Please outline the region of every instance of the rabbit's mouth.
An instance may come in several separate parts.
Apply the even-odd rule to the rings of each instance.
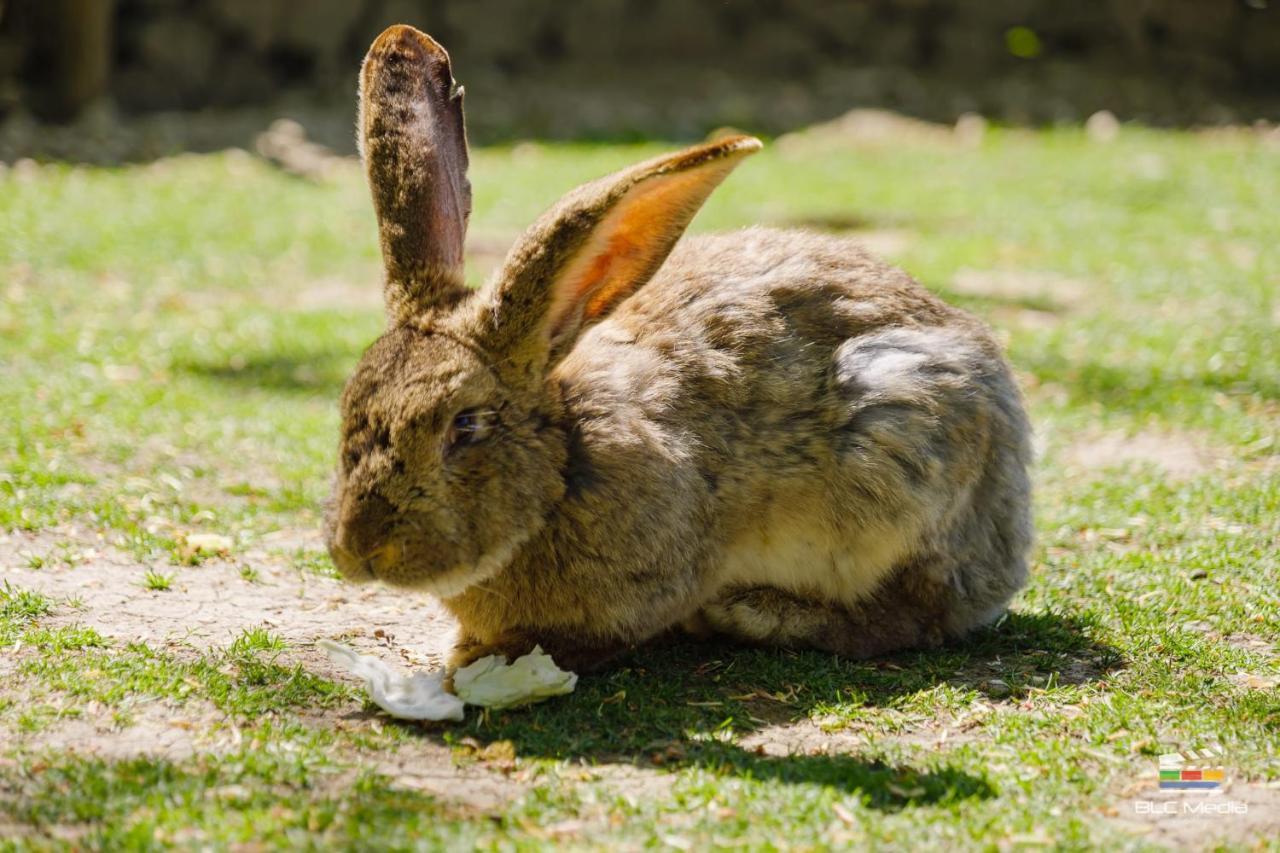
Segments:
[[[417,586],[441,599],[448,599],[459,595],[471,587],[489,580],[507,567],[519,548],[528,538],[528,534],[514,538],[482,555],[474,564],[456,566],[439,575],[425,578]]]
[[[341,545],[333,544],[329,547],[335,564],[346,581],[357,583],[366,583],[378,579],[377,568],[380,564],[385,567],[389,560],[399,560],[399,548],[395,546],[384,546],[375,550],[365,557],[361,557]]]
[[[455,564],[446,568],[427,569],[431,561],[416,559],[414,544],[411,540],[392,538],[361,556],[343,544],[331,543],[331,554],[337,567],[346,580],[356,583],[379,581],[393,587],[421,590],[442,599],[458,596],[472,586],[486,582],[507,567],[518,550],[530,537],[532,531],[512,538],[485,552],[473,562]]]

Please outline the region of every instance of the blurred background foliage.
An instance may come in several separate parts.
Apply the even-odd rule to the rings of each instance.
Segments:
[[[452,52],[456,75],[469,89],[472,138],[482,143],[529,137],[590,139],[693,138],[725,124],[773,135],[861,107],[880,107],[948,124],[967,112],[1010,123],[1077,122],[1099,110],[1151,124],[1247,123],[1280,118],[1280,3],[1275,0],[980,0],[348,0],[0,0],[0,158],[143,159],[183,149],[215,149],[242,144],[276,115],[291,116],[311,136],[343,154],[351,151],[356,71],[363,52],[377,32],[391,23],[409,22],[435,35]]]

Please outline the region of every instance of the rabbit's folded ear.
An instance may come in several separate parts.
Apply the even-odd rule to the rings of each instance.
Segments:
[[[539,220],[515,245],[486,295],[491,327],[488,343],[493,350],[505,353],[514,364],[549,367],[566,354],[582,331],[605,316],[655,274],[710,193],[745,156],[760,149],[759,139],[738,135],[658,158],[576,189]]]
[[[388,27],[373,43],[363,63],[360,78],[359,142],[375,204],[386,277],[386,299],[389,318],[394,322],[430,308],[454,302],[463,292],[463,246],[471,205],[471,189],[467,178],[468,156],[463,113],[463,90],[453,79],[447,52],[427,35],[408,25]]]

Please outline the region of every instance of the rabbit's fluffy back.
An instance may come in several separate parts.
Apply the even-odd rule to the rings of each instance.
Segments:
[[[996,613],[1023,582],[1029,537],[1029,432],[1015,385],[999,349],[982,323],[933,297],[904,273],[882,263],[846,239],[760,228],[682,241],[651,282],[586,334],[553,373],[571,429],[566,498],[547,528],[492,584],[449,601],[472,633],[483,638],[485,627],[529,623],[532,608],[555,629],[578,635],[621,633],[628,641],[639,641],[704,608],[727,589],[765,585],[840,605],[865,599],[903,565],[939,553],[957,557],[930,563],[931,580],[952,595],[941,630],[956,635]]]

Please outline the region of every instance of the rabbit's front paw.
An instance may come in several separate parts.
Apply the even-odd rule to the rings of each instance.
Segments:
[[[509,663],[519,657],[532,651],[537,643],[525,635],[512,633],[501,636],[490,642],[486,642],[470,637],[460,637],[449,654],[447,665],[450,670],[461,668],[490,655],[497,655]]]
[[[509,663],[539,647],[550,656],[561,669],[581,673],[599,669],[628,648],[623,642],[585,642],[564,637],[520,631],[510,631],[487,642],[465,635],[459,638],[448,658],[448,668],[453,671],[490,655],[498,655]]]

